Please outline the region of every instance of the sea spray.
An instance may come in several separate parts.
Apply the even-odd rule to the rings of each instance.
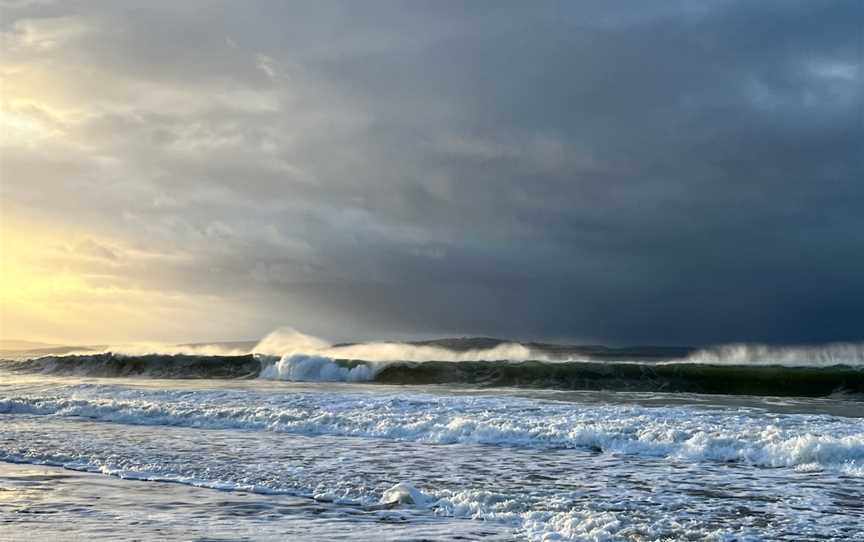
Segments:
[[[278,362],[265,366],[262,370],[260,376],[265,379],[278,380],[320,382],[332,382],[336,381],[349,382],[361,382],[374,380],[376,370],[370,365],[362,363],[352,366],[345,366],[339,364],[330,357],[300,354],[284,355]]]
[[[687,361],[693,363],[732,365],[776,365],[790,367],[824,367],[840,365],[853,366],[864,366],[864,343],[833,343],[815,346],[784,346],[742,343],[738,344],[721,345],[700,350],[688,357]]]
[[[336,359],[347,359],[380,362],[407,361],[411,362],[434,361],[448,361],[452,362],[471,361],[482,361],[544,359],[551,358],[520,343],[501,341],[489,348],[472,348],[460,350],[438,346],[400,342],[367,342],[352,344],[333,345],[322,339],[302,333],[292,328],[284,328],[273,332],[263,339],[253,348],[253,352],[262,354],[283,356],[297,354],[324,356]]]

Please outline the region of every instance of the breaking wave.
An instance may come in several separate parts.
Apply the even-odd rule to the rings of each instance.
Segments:
[[[454,339],[419,343],[397,342],[368,342],[352,344],[339,344],[333,345],[322,339],[301,333],[291,328],[283,328],[272,333],[263,339],[252,349],[253,353],[276,356],[289,356],[297,354],[315,355],[329,358],[359,360],[370,362],[404,362],[447,361],[451,362],[544,359],[553,359],[548,354],[519,343],[488,339]],[[441,346],[446,344],[451,347]]]
[[[735,365],[769,365],[819,367],[842,365],[855,366],[864,366],[864,343],[834,343],[820,346],[776,346],[757,344],[738,344],[724,345],[700,350],[688,357],[688,361],[695,363]]]
[[[5,369],[13,372],[96,377],[198,378],[223,379],[239,378],[313,382],[373,382],[386,384],[417,385],[443,384],[482,387],[519,387],[536,388],[743,395],[820,397],[843,392],[851,399],[864,394],[864,367],[843,365],[814,366],[743,365],[696,363],[691,361],[658,363],[640,362],[503,360],[491,361],[372,361],[337,359],[321,355],[293,354],[278,357],[265,355],[219,356],[163,355],[128,356],[108,353],[90,355],[46,357],[33,360],[3,362]]]
[[[412,342],[373,342],[353,344],[336,344],[286,328],[275,331],[257,343],[228,343],[164,346],[150,344],[105,351],[17,359],[0,362],[0,368],[7,371],[95,377],[198,378],[223,379],[237,378],[316,382],[372,382],[407,385],[439,384],[500,387],[525,387],[582,390],[603,390],[818,397],[844,392],[849,398],[864,397],[864,343],[840,343],[817,346],[786,347],[752,344],[734,344],[697,350],[673,347],[651,347],[611,348],[600,346],[576,346],[511,342],[486,338],[467,338]]]
[[[572,345],[531,342],[525,343],[489,338],[454,338],[411,342],[385,341],[333,344],[323,339],[287,327],[278,329],[257,342],[243,341],[189,344],[138,343],[107,346],[65,347],[18,351],[0,351],[0,355],[8,359],[23,360],[39,357],[118,355],[129,357],[182,356],[207,358],[248,356],[252,355],[282,358],[296,355],[368,362],[419,362],[538,361],[552,362],[583,361],[628,361],[706,364],[713,365],[775,365],[791,367],[864,366],[864,343],[834,343],[812,346],[781,346],[747,343],[718,345],[700,349],[685,347],[642,346],[615,348],[598,345]]]
[[[359,363],[352,365],[343,365],[330,358],[319,356],[299,355],[285,356],[277,362],[265,365],[261,371],[260,376],[265,379],[295,381],[326,381],[361,382],[374,380],[376,369],[371,365],[364,363]]]

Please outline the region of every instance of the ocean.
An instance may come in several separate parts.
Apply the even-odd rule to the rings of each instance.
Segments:
[[[864,368],[859,349],[684,352],[670,358],[665,351],[569,353],[535,346],[496,344],[482,349],[448,348],[439,344],[371,350],[348,345],[287,354],[204,351],[198,347],[170,353],[73,353],[36,358],[21,356],[0,363],[0,540],[553,540],[602,541],[717,540],[864,540]]]

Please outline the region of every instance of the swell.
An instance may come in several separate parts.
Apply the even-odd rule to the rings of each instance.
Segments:
[[[127,377],[138,377],[180,379],[197,379],[209,378],[216,379],[249,378],[257,377],[261,369],[260,356],[250,354],[225,356],[221,355],[154,354],[136,356],[108,353],[81,355],[52,356],[23,360],[4,360],[2,367],[8,371],[22,373],[39,373],[66,376],[83,376],[108,378]]]
[[[103,354],[45,357],[31,360],[2,362],[7,371],[68,376],[165,378],[170,379],[211,379],[260,378],[275,380],[316,382],[321,381],[367,382],[406,385],[425,385],[440,384],[488,387],[517,387],[563,389],[774,396],[823,397],[841,392],[846,399],[864,398],[864,367],[842,365],[824,366],[734,365],[685,362],[648,363],[644,362],[570,361],[472,361],[376,362],[338,359],[298,354],[279,357],[259,355],[215,356],[182,354],[130,356],[107,353]]]
[[[852,394],[864,394],[864,370],[850,366],[806,367],[728,365],[714,365],[694,363],[664,363],[660,364],[640,363],[578,362],[550,363],[535,361],[509,363],[447,363],[438,362],[394,364],[383,368],[376,376],[376,381],[395,384],[431,384],[459,382],[480,385],[571,389],[576,390],[602,390],[743,395],[820,397],[843,391]]]

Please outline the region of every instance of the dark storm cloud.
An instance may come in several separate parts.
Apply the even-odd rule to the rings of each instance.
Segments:
[[[253,305],[275,325],[287,323],[336,337],[462,333],[605,341],[617,343],[856,340],[864,337],[864,152],[863,5],[855,0],[834,2],[342,3],[33,4],[5,11],[3,31],[20,38],[24,22],[72,15],[94,27],[59,50],[13,49],[13,60],[54,63],[63,70],[105,74],[96,78],[71,77],[65,84],[92,112],[70,128],[87,148],[6,149],[4,204],[47,220],[79,224],[126,240],[133,248],[178,254],[178,260],[130,264],[114,277],[156,289],[212,293]]]

